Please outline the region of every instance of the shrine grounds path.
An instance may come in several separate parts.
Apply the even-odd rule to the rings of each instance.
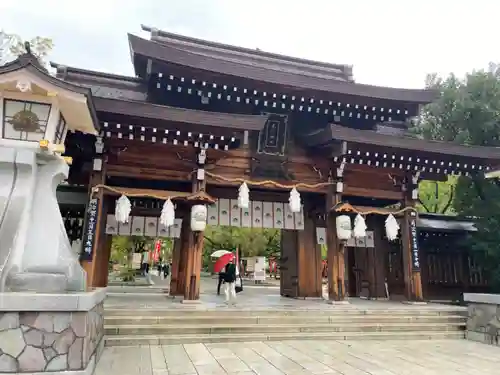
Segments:
[[[251,375],[301,375],[324,374],[363,375],[489,375],[500,374],[500,348],[463,340],[433,341],[303,341],[196,344],[130,347],[106,347],[94,375],[136,375],[140,374],[157,375]]]
[[[106,347],[94,375],[257,375],[306,375],[327,374],[362,375],[500,375],[500,348],[458,339],[442,341],[410,341],[406,340],[388,341],[280,341],[191,344],[156,346]],[[169,302],[155,295],[136,293],[127,297],[120,293],[110,293],[105,305],[118,307],[157,308],[177,308],[181,311],[185,308],[228,308],[223,305],[223,296],[215,296],[216,279],[204,278],[202,282],[202,306],[198,307]],[[279,297],[279,287],[248,287],[238,297],[238,305],[243,309],[251,309],[257,306],[261,309],[271,309],[290,308],[293,302],[294,308],[304,308],[315,302],[284,299]],[[351,308],[362,308],[366,307],[383,309],[400,308],[400,303],[356,300],[351,304]],[[165,287],[168,283],[156,278],[155,288]],[[332,308],[324,303],[316,303],[325,308]],[[433,305],[436,310],[445,306]],[[113,292],[120,288],[108,288]]]

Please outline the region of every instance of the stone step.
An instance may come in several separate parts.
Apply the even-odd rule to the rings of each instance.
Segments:
[[[175,335],[198,334],[211,334],[234,333],[240,334],[253,333],[290,333],[313,332],[413,332],[456,331],[464,329],[466,323],[409,323],[405,324],[397,323],[385,323],[381,324],[367,323],[353,323],[335,324],[332,323],[328,324],[282,324],[265,326],[257,324],[237,324],[233,325],[225,324],[214,325],[210,324],[200,325],[188,325],[184,324],[170,325],[105,325],[105,334],[109,336],[114,335],[122,335],[126,336],[135,335]]]
[[[233,333],[221,334],[204,334],[162,335],[129,335],[105,336],[105,346],[161,345],[199,343],[240,342],[265,341],[304,340],[427,340],[464,339],[464,331],[458,331],[440,332],[438,331],[422,331],[418,332],[318,332],[280,333],[253,333],[237,334]]]
[[[253,309],[219,308],[210,309],[202,308],[196,305],[189,306],[179,304],[179,308],[174,305],[170,308],[159,309],[151,308],[138,308],[134,309],[120,308],[116,308],[105,306],[105,317],[126,316],[132,316],[173,317],[181,315],[184,317],[191,316],[222,317],[276,317],[295,316],[299,317],[322,316],[357,316],[361,315],[390,316],[466,316],[466,309],[448,308],[435,309],[422,307],[416,308],[368,309],[348,308],[337,306],[331,308],[317,309],[302,309],[288,310],[279,308],[263,310]]]
[[[338,324],[355,322],[372,323],[398,323],[402,324],[409,323],[465,323],[467,317],[454,315],[442,315],[432,316],[419,315],[415,316],[405,315],[355,315],[351,314],[345,315],[319,315],[311,314],[307,316],[207,316],[201,315],[155,316],[113,316],[105,315],[105,325],[163,325],[168,324],[172,325],[179,324],[189,325],[206,324],[252,324],[269,325],[303,323],[303,324],[332,323]]]

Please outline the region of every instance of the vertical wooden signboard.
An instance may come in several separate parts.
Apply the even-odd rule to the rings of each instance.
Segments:
[[[97,218],[98,214],[99,200],[98,198],[91,198],[88,204],[86,219],[85,228],[83,236],[83,247],[80,256],[80,261],[92,261],[93,255],[93,250],[96,234]]]

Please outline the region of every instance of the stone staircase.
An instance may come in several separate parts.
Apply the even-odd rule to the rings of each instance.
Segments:
[[[105,313],[105,342],[107,346],[150,345],[243,341],[290,340],[316,340],[413,339],[463,339],[466,319],[463,311],[454,307],[434,309],[427,306],[402,306],[396,309],[366,309],[338,306],[327,309],[310,310],[272,309],[257,311],[248,309],[228,308],[206,310],[173,308],[169,309],[140,308],[132,309],[107,307]]]

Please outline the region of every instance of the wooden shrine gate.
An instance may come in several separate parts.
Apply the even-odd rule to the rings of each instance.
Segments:
[[[193,205],[210,205],[207,224],[279,228],[282,232],[282,294],[297,297],[318,297],[322,295],[320,238],[326,242],[328,263],[328,297],[330,301],[343,301],[346,295],[346,279],[360,281],[349,284],[357,296],[368,288],[372,297],[385,297],[384,287],[389,243],[384,237],[384,217],[398,213],[402,220],[401,230],[400,261],[394,263],[405,299],[423,300],[423,274],[415,211],[419,180],[444,180],[449,175],[479,175],[500,163],[500,149],[490,147],[477,147],[427,141],[408,136],[408,128],[421,106],[434,101],[436,93],[429,90],[414,90],[369,86],[354,82],[351,66],[321,63],[211,42],[147,28],[150,40],[128,34],[135,77],[127,77],[54,64],[58,79],[93,89],[88,103],[101,124],[98,136],[73,133],[66,138],[66,154],[74,160],[69,180],[88,186],[88,198],[96,204],[95,233],[81,265],[88,271],[89,286],[105,286],[104,272],[109,253],[104,226],[111,205],[104,190],[110,187],[121,194],[163,202],[175,196],[177,218],[183,221],[175,231],[179,236],[174,247],[173,293],[190,300],[198,299],[201,255],[204,239],[202,232],[190,229],[190,212]],[[338,205],[347,203],[356,207],[349,215],[363,214],[373,234],[374,247],[346,246],[338,236],[336,222]],[[154,226],[154,219],[141,219],[150,216],[159,217],[161,206],[156,206],[154,216],[132,211],[133,219],[129,227],[114,226],[113,232],[167,234],[167,229]],[[243,181],[247,183],[254,201],[247,212],[234,209],[234,200]],[[288,216],[286,203],[292,186],[301,193],[303,213]],[[429,277],[453,281],[455,277],[432,268]],[[261,199],[257,196],[264,190],[278,198]],[[447,259],[444,254],[434,254],[428,258],[433,265],[436,258]],[[374,207],[383,215],[369,215]],[[217,194],[216,189],[225,189],[226,193]],[[186,273],[177,277],[177,271]]]

